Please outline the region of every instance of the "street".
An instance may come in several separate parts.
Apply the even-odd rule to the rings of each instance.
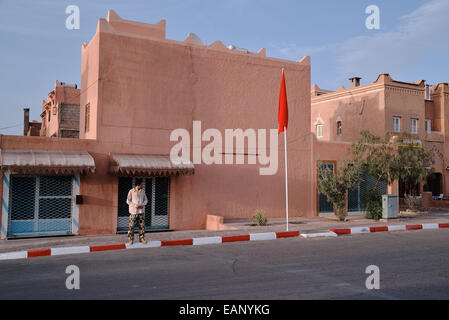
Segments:
[[[402,232],[385,232],[320,239],[293,238],[270,241],[239,242],[213,245],[151,248],[113,251],[6,261],[0,262],[0,299],[207,299],[434,299],[449,299],[449,229]],[[66,289],[66,268],[70,265],[77,265],[80,271],[80,290],[70,290]],[[368,265],[377,265],[380,270],[380,289],[369,290],[364,286],[368,275],[365,270]]]

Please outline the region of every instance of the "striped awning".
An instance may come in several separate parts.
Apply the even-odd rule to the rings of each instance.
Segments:
[[[112,172],[127,175],[145,175],[164,176],[173,175],[194,174],[194,164],[188,160],[180,159],[173,160],[167,155],[136,154],[111,154],[111,159],[112,163],[110,168]]]
[[[95,163],[93,158],[87,151],[71,151],[49,150],[7,150],[3,149],[0,153],[0,166],[2,171],[7,170],[15,173],[28,174],[69,174],[89,172],[95,172]]]

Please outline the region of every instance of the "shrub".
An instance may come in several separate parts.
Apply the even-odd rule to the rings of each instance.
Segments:
[[[261,210],[259,210],[255,212],[255,213],[252,217],[253,222],[258,226],[264,226],[268,225],[268,219],[267,219],[265,211]]]
[[[366,208],[367,213],[366,216],[369,219],[379,220],[382,216],[382,201],[381,196],[377,195],[375,192],[371,192],[368,197]]]
[[[423,211],[423,207],[422,204],[421,199],[417,199],[407,195],[405,195],[405,201],[407,206],[411,211],[418,212]]]
[[[319,173],[318,188],[319,192],[327,197],[328,201],[332,202],[335,209],[337,218],[341,221],[344,221],[347,215],[346,198],[347,189],[353,189],[358,186],[358,184],[361,180],[359,173],[360,168],[356,163],[352,163],[345,161],[341,166],[337,173],[334,173],[334,170],[323,162],[320,162],[318,167]]]

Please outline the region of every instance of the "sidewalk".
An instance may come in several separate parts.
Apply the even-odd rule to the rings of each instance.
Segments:
[[[331,229],[393,225],[435,223],[449,223],[449,212],[434,211],[420,213],[417,217],[404,217],[384,222],[367,219],[363,216],[349,216],[349,221],[341,222],[332,217],[294,217],[289,219],[289,231],[298,231],[302,234],[327,232]],[[58,248],[72,246],[90,246],[125,243],[128,241],[126,234],[108,235],[70,236],[55,237],[0,240],[0,253],[10,252],[24,250],[48,248]],[[271,232],[279,232],[286,231],[285,219],[279,218],[273,218],[268,221],[270,225],[262,227],[254,226],[249,219],[239,220],[231,220],[225,221],[226,225],[236,228],[236,230],[217,231],[201,230],[178,231],[164,232],[146,232],[146,241],[183,240],[181,239],[208,237],[253,234]],[[134,239],[137,244],[138,237],[137,232]]]

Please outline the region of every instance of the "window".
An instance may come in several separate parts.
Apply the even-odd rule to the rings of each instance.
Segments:
[[[55,115],[57,114],[57,109],[55,105],[52,109],[52,114]]]
[[[316,134],[317,138],[322,138],[323,136],[323,125],[321,124],[317,125],[316,126]]]
[[[431,120],[425,120],[425,127],[426,133],[431,133]]]
[[[342,133],[342,121],[337,121],[337,136],[340,136]]]
[[[398,117],[394,116],[393,119],[393,132],[399,132],[401,131],[400,120],[401,120],[400,117]]]
[[[411,118],[410,121],[410,132],[413,134],[417,134],[418,132],[418,119],[414,118]]]
[[[51,118],[51,114],[50,110],[46,111],[48,112],[48,122],[50,122]]]
[[[87,132],[89,131],[90,123],[90,103],[88,103],[87,105],[86,103],[85,110],[85,132]]]

